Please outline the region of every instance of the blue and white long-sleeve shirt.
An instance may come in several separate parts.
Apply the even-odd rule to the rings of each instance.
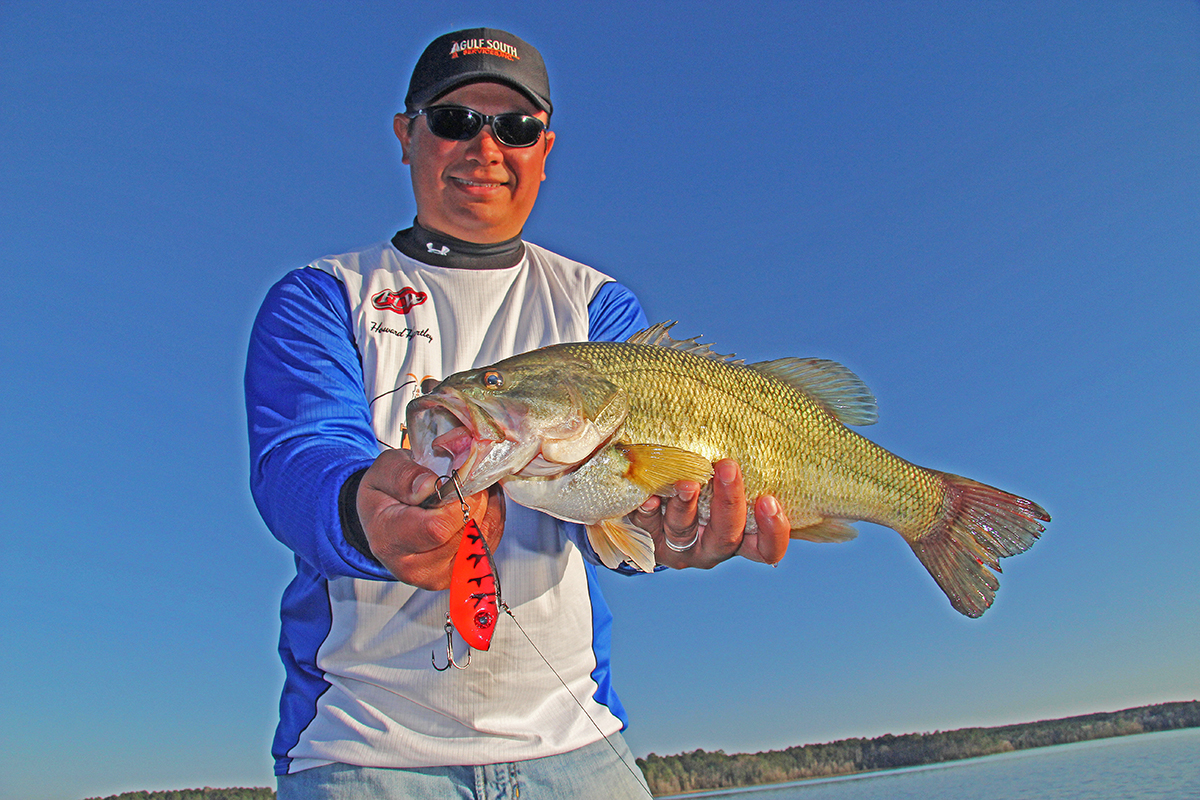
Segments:
[[[403,584],[347,540],[339,495],[348,478],[370,465],[383,447],[400,446],[405,405],[427,382],[548,344],[586,340],[621,341],[646,324],[633,293],[600,272],[525,242],[516,265],[482,270],[436,266],[403,253],[393,242],[322,259],[289,274],[270,290],[253,327],[246,376],[253,496],[270,530],[295,553],[296,577],[283,593],[280,649],[287,675],[273,751],[278,775],[334,762],[383,767],[411,767],[517,761],[574,750],[624,727],[624,714],[609,679],[609,613],[595,580],[593,555],[580,528],[508,502],[505,535],[494,553],[506,603],[553,667],[552,671],[513,623],[500,619],[489,652],[474,652],[470,669],[434,671],[430,654],[445,651],[446,592],[430,592]]]

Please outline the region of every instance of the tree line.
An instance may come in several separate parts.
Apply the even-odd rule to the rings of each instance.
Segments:
[[[654,795],[732,788],[914,766],[1046,746],[1148,732],[1200,727],[1200,701],[1164,704],[1036,722],[988,728],[967,728],[943,732],[886,735],[871,739],[848,739],[822,744],[803,745],[777,751],[729,755],[720,750],[712,752],[701,750],[670,756],[652,754],[637,760]]]
[[[1148,732],[1200,727],[1200,701],[1188,701],[1140,707],[1118,711],[988,728],[973,728],[842,740],[823,744],[808,744],[777,751],[728,755],[721,750],[710,752],[700,750],[673,756],[650,755],[636,760],[654,795],[732,788],[914,766],[1046,746]],[[275,800],[275,791],[269,788],[216,788],[166,791],[138,791],[87,800]]]
[[[147,792],[143,791],[127,792],[102,798],[88,798],[88,800],[275,800],[276,794],[273,789],[261,787],[257,788],[205,788]]]

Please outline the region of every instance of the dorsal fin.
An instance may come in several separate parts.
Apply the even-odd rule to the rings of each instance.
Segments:
[[[750,368],[783,381],[813,398],[845,425],[867,425],[875,423],[878,418],[877,404],[873,394],[861,379],[845,366],[830,360],[811,358],[782,358],[774,360],[749,364]]]
[[[744,364],[744,360],[737,358],[734,354],[723,355],[713,352],[711,344],[698,342],[699,336],[686,340],[675,340],[669,334],[670,328],[674,326],[677,321],[670,321],[655,324],[630,336],[626,343],[659,346],[692,354],[698,356],[732,364]]]

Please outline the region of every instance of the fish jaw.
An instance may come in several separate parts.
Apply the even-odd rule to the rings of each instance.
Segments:
[[[457,471],[461,491],[468,495],[485,489],[506,475],[523,469],[537,454],[537,442],[521,442],[509,436],[501,412],[499,420],[496,415],[501,409],[483,409],[454,390],[443,390],[419,397],[410,402],[405,412],[410,444],[415,461],[442,477]]]

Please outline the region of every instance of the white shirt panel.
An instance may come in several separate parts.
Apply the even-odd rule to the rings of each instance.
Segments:
[[[534,758],[573,750],[619,730],[621,722],[595,699],[592,609],[583,558],[555,519],[508,501],[505,534],[495,554],[503,599],[516,619],[501,615],[489,651],[474,651],[469,669],[434,671],[430,655],[444,662],[447,593],[419,590],[401,583],[340,578],[328,582],[333,626],[317,657],[331,687],[319,698],[316,717],[291,752],[292,772],[332,762],[397,767],[495,763]],[[346,285],[376,436],[390,447],[400,445],[406,402],[421,393],[421,383],[549,344],[588,339],[588,302],[610,277],[528,243],[524,259],[511,269],[468,270],[433,267],[409,258],[386,244],[313,263]],[[465,659],[466,645],[455,635],[457,659]]]

